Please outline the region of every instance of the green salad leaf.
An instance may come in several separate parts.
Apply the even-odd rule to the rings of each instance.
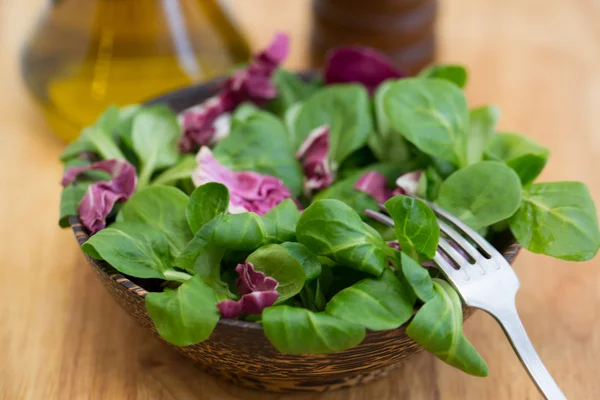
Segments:
[[[316,92],[303,103],[294,123],[295,145],[297,149],[302,144],[312,130],[327,124],[330,129],[331,141],[330,160],[338,165],[353,152],[366,144],[368,136],[373,130],[369,96],[367,91],[364,87],[354,84],[346,84],[342,85],[334,85],[325,87]]]
[[[328,257],[345,266],[379,276],[383,271],[386,265],[386,259],[391,250],[376,231],[361,220],[360,216],[349,206],[338,200],[327,199],[315,201],[301,215],[297,226],[296,233],[298,241],[307,247],[316,254]]]
[[[272,344],[281,352],[291,354],[325,354],[344,350],[359,344],[365,336],[365,329],[359,325],[344,321],[325,313],[315,313],[305,309],[282,305],[266,308],[263,312],[262,322],[265,334]]]
[[[403,251],[400,255],[401,269],[396,273],[403,278],[412,290],[417,298],[424,302],[431,300],[435,295],[435,293],[432,279],[425,267],[418,264],[419,263],[405,253]]]
[[[135,193],[123,206],[117,219],[122,221],[131,222],[139,222],[144,223],[159,231],[163,232],[166,236],[171,249],[171,253],[176,257],[179,253],[193,237],[186,218],[186,209],[188,201],[188,196],[177,188],[164,186],[155,186],[142,189]]]
[[[424,69],[420,72],[419,77],[428,78],[433,78],[442,79],[453,83],[457,85],[458,87],[463,88],[465,87],[468,79],[468,73],[465,67],[459,65],[445,64],[441,64],[437,65],[432,65]]]
[[[244,121],[234,119],[230,134],[217,144],[213,150],[214,156],[224,165],[236,171],[252,170],[260,173],[274,176],[281,179],[294,195],[299,195],[302,190],[303,176],[300,164],[295,157],[295,152],[288,134],[284,125],[278,118],[264,111],[255,111]]]
[[[246,213],[225,215],[216,227],[211,240],[215,243],[226,248],[247,251],[252,251],[261,246],[266,244],[277,243],[281,243],[295,239],[295,229],[299,216],[299,212],[292,199],[286,199],[262,217],[254,213]]]
[[[234,299],[235,297],[231,292],[227,283],[222,280],[221,273],[221,262],[225,253],[225,249],[209,243],[197,256],[194,263],[192,272],[200,276],[207,285],[214,289],[217,297],[220,300]]]
[[[417,195],[426,199],[430,201],[435,201],[439,195],[439,191],[444,179],[438,171],[432,166],[428,166],[424,171],[424,178],[422,175],[417,191]]]
[[[214,329],[220,317],[216,306],[217,300],[214,290],[207,285],[200,277],[195,276],[174,290],[167,288],[161,293],[150,293],[146,296],[145,301],[148,314],[154,323],[159,334],[168,342],[178,346],[188,346],[202,341],[208,338]]]
[[[312,311],[317,312],[324,311],[326,306],[327,301],[325,295],[322,282],[322,277],[320,277],[311,281],[306,281],[305,285],[300,292],[299,295],[300,298],[304,307]]]
[[[281,243],[286,241],[290,241],[295,239],[296,228],[300,215],[297,204],[291,199],[286,199],[273,208],[268,212],[262,216],[262,220],[266,223],[266,236],[269,243]]]
[[[436,295],[419,309],[406,329],[406,334],[427,350],[443,361],[470,374],[477,376],[488,376],[488,366],[464,335],[462,325],[462,310],[460,298],[453,288],[445,281],[434,278],[433,283]]]
[[[322,266],[318,256],[308,249],[307,247],[300,243],[294,242],[285,242],[280,245],[288,252],[288,254],[298,261],[302,267],[305,273],[305,277],[307,282],[319,277],[322,271]]]
[[[191,230],[194,235],[199,229],[218,215],[226,212],[229,204],[229,191],[224,185],[214,182],[210,182],[196,188],[190,197],[187,205],[186,212],[187,220]]]
[[[238,214],[219,214],[199,229],[176,259],[176,265],[187,270],[194,270],[198,258],[205,252],[209,245],[213,245],[225,249],[251,252],[266,244],[279,243],[294,240],[296,223],[299,217],[299,212],[292,199],[287,199],[262,216],[249,212]]]
[[[274,238],[270,233],[274,227],[270,224],[267,224],[263,218],[254,213],[242,213],[223,216],[213,231],[211,238],[211,242],[224,246],[225,248],[246,251],[252,251],[265,244],[275,242]],[[287,237],[283,240],[288,240],[292,238]]]
[[[98,232],[87,240],[82,246],[82,250],[91,257],[96,259],[105,260],[121,273],[140,278],[154,278],[170,280],[186,280],[186,275],[173,270],[171,254],[166,236],[162,233],[145,224],[130,222],[113,223],[110,227]]]
[[[392,198],[385,203],[385,208],[394,221],[394,227],[395,233],[401,248],[405,252],[413,258],[421,261],[425,261],[433,259],[437,248],[440,234],[440,229],[434,212],[422,201],[415,198],[402,195],[399,195]]]
[[[411,155],[409,149],[408,144],[400,132],[396,130],[391,126],[389,117],[386,115],[384,99],[395,81],[388,81],[381,84],[377,89],[373,98],[373,104],[376,127],[373,132],[369,135],[368,140],[369,147],[380,161],[398,164],[408,161]]]
[[[530,183],[539,176],[547,162],[549,154],[549,150],[530,139],[515,133],[500,133],[493,136],[485,154],[487,159],[504,162],[517,173],[523,185]]]
[[[244,102],[237,107],[233,113],[232,118],[238,121],[246,121],[249,117],[258,112],[261,112],[261,108],[250,102]]]
[[[494,139],[496,126],[500,117],[500,112],[498,108],[491,105],[487,105],[471,110],[469,114],[470,126],[467,148],[467,159],[469,164],[473,164],[482,161],[483,155],[490,141]]]
[[[522,246],[535,253],[539,253],[570,261],[583,261],[592,259],[596,254],[600,245],[600,234],[597,213],[592,199],[586,186],[579,182],[555,182],[529,185],[523,189],[522,203],[518,211],[509,221],[511,231]]]
[[[78,216],[78,206],[87,189],[84,185],[70,185],[62,190],[61,195],[59,214],[59,226],[62,228],[66,228],[70,226],[68,219],[69,216]]]
[[[326,312],[345,321],[361,325],[372,331],[394,329],[400,326],[412,317],[415,300],[413,292],[398,279],[391,270],[387,269],[377,278],[371,278],[365,279],[339,292],[327,303]]]
[[[521,200],[521,184],[518,176],[514,171],[502,163],[489,161],[484,161],[459,170],[451,175],[441,186],[437,202],[445,209],[450,212],[475,229],[482,228],[488,226],[512,216],[518,210]]]
[[[384,98],[384,108],[393,129],[402,133],[405,138],[425,153],[448,161],[459,166],[464,166],[468,164],[467,155],[467,141],[469,129],[469,115],[466,101],[463,91],[452,83],[439,79],[409,78],[399,80],[392,84]]]
[[[178,140],[181,135],[181,129],[177,121],[177,117],[172,110],[165,106],[160,105],[158,106],[145,107],[136,114],[133,120],[133,124],[131,136],[133,148],[141,163],[141,169],[138,175],[138,184],[140,188],[145,187],[150,181],[152,174],[159,169],[170,167],[178,162],[179,156],[177,145]]]
[[[190,179],[194,170],[197,168],[197,163],[194,156],[190,155],[186,155],[181,157],[179,161],[176,164],[160,173],[157,177],[152,180],[152,185],[173,185],[182,180]]]
[[[211,275],[214,279],[215,274],[210,267],[207,271],[207,263],[212,266],[217,264],[205,262],[207,257],[214,258],[213,254],[210,253],[212,247],[219,249],[219,247],[213,243],[212,238],[217,225],[221,222],[222,215],[218,215],[199,229],[191,240],[186,245],[175,259],[175,265],[180,268],[185,269],[186,271],[199,273],[203,269],[203,276]],[[224,254],[220,254],[219,263],[218,267],[220,268],[220,261]]]
[[[276,244],[271,244],[262,247],[253,252],[245,261],[252,263],[256,271],[261,271],[267,276],[274,278],[278,283],[277,291],[280,295],[276,303],[280,303],[292,297],[300,292],[304,285],[306,277],[303,267],[295,258],[291,256],[283,246]]]
[[[133,129],[133,122],[136,116],[140,111],[144,109],[144,106],[137,104],[133,104],[126,106],[119,108],[119,116],[118,123],[116,131],[116,135],[118,139],[131,149],[133,149],[132,133]]]
[[[309,97],[323,85],[320,79],[313,79],[307,82],[297,75],[293,73],[280,68],[275,72],[273,80],[277,89],[277,97],[265,105],[265,109],[281,117],[283,117],[288,109]]]

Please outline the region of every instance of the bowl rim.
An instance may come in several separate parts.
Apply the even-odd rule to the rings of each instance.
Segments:
[[[180,104],[187,104],[186,99],[195,98],[194,104],[198,104],[217,92],[225,77],[217,77],[206,82],[177,89],[144,102],[143,105],[165,104],[177,112],[189,107],[185,107],[178,111]],[[119,272],[103,260],[96,260],[83,253],[87,260],[110,279],[132,292],[143,300],[149,292]],[[498,249],[507,261],[512,264],[522,247],[508,229],[500,234],[503,235],[502,242],[506,244],[503,249]],[[77,216],[69,216],[68,220],[75,237],[80,247],[89,237],[85,229],[81,224]],[[222,325],[262,331],[263,325],[255,322],[220,318],[218,324]],[[311,79],[318,75],[316,70],[296,72],[303,79]],[[403,328],[407,324],[403,324],[399,329]]]

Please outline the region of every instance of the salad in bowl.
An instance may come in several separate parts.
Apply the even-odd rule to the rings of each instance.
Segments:
[[[469,109],[463,90],[469,76],[460,65],[435,65],[410,78],[376,50],[358,47],[332,49],[322,72],[297,75],[280,67],[288,52],[288,37],[278,33],[271,44],[243,67],[215,83],[213,93],[194,106],[177,112],[163,103],[110,108],[61,154],[64,170],[60,225],[67,228],[75,217],[87,236],[81,248],[92,260],[101,260],[145,289],[145,310],[162,339],[183,348],[208,341],[220,322],[238,320],[260,329],[280,354],[326,354],[346,351],[362,343],[368,333],[398,330],[443,361],[472,375],[487,376],[489,367],[462,332],[463,310],[459,296],[431,261],[441,234],[434,214],[422,199],[438,204],[494,243],[497,236],[508,236],[529,251],[571,261],[586,261],[596,256],[600,243],[596,209],[586,186],[579,182],[535,182],[548,160],[550,150],[523,135],[498,131],[499,110],[490,104]],[[383,207],[396,224],[394,229],[368,217],[365,210]]]

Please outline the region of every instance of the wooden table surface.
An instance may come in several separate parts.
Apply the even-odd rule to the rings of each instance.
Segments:
[[[63,144],[53,137],[42,117],[25,92],[18,74],[18,48],[44,0],[0,0],[0,270],[4,279],[0,294],[0,399],[292,399],[535,399],[540,398],[494,320],[481,312],[468,321],[465,332],[490,365],[490,377],[482,379],[468,376],[423,353],[412,357],[389,378],[362,387],[319,395],[271,395],[239,389],[210,377],[145,332],[109,297],[84,262],[70,231],[60,231],[56,223],[59,198],[61,168],[56,160]],[[551,148],[553,154],[541,180],[583,180],[590,188],[595,199],[600,205],[600,117],[600,2],[593,0],[441,0],[440,59],[466,64],[472,73],[467,94],[472,105],[493,102],[502,108],[501,128],[522,132]],[[600,258],[580,265],[523,252],[515,266],[523,284],[517,302],[524,324],[547,367],[571,399],[600,399],[597,368],[600,355]],[[275,28],[291,33],[295,44],[288,67],[305,67],[310,16],[308,0],[236,0],[230,2],[254,44],[265,44]]]

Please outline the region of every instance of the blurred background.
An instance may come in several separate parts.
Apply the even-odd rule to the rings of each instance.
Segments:
[[[244,62],[252,50],[266,46],[276,30],[290,34],[293,46],[285,67],[297,70],[318,67],[327,49],[338,44],[364,44],[383,49],[405,70],[415,72],[433,60],[463,64],[471,71],[467,94],[471,106],[494,103],[503,110],[499,129],[524,133],[552,150],[552,156],[540,180],[579,180],[586,183],[598,205],[600,198],[597,155],[600,151],[600,2],[592,0],[379,0],[367,2],[355,0],[0,0],[0,223],[0,270],[5,278],[0,295],[0,342],[5,355],[0,363],[0,399],[158,398],[175,399],[293,398],[239,390],[210,377],[146,333],[107,296],[87,266],[70,231],[60,231],[56,223],[59,199],[61,167],[56,159],[64,146],[107,105],[142,101],[169,90],[210,79]],[[595,371],[600,345],[600,320],[597,316],[600,292],[600,261],[575,264],[530,254],[522,254],[515,267],[523,285],[517,301],[524,323],[542,359],[570,399],[600,399]],[[533,399],[539,396],[495,322],[480,312],[466,323],[466,333],[490,365],[490,377],[483,379],[468,376],[424,354],[413,356],[389,378],[354,389],[300,398],[331,399],[403,399]]]

